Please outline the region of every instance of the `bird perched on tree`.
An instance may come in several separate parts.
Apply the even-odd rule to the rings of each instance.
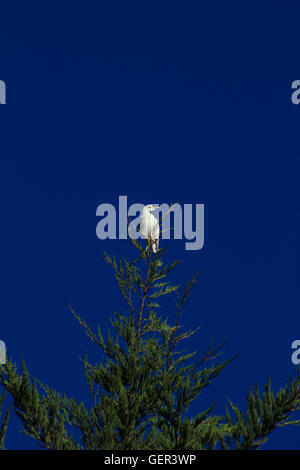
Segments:
[[[158,250],[159,236],[159,222],[155,216],[151,212],[159,207],[151,204],[144,206],[142,212],[140,222],[140,232],[145,239],[148,240],[148,246],[151,246],[154,253]]]

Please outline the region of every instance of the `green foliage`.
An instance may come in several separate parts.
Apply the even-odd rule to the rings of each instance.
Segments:
[[[231,441],[227,439],[227,443],[223,442],[223,448],[227,449],[233,445],[238,450],[260,449],[262,445],[266,442],[268,435],[278,427],[290,425],[300,425],[300,420],[287,420],[290,413],[299,409],[300,400],[299,399],[300,394],[299,373],[295,380],[289,378],[288,383],[277,392],[276,396],[271,388],[271,380],[268,378],[263,395],[260,397],[259,389],[257,385],[254,392],[250,390],[247,400],[246,417],[241,413],[237,406],[230,404],[235,416],[235,426]],[[233,426],[233,420],[227,409],[226,411],[226,420],[229,425]]]
[[[2,410],[4,402],[6,395],[6,391],[4,390],[0,396],[0,450],[5,450],[5,446],[4,443],[5,437],[7,430],[8,422],[11,409],[11,407],[9,407],[3,419],[2,424],[1,422],[1,418]]]
[[[165,250],[159,250],[155,255],[151,250],[151,243],[145,252],[137,240],[130,240],[140,256],[131,262],[104,254],[104,260],[111,268],[128,309],[121,313],[115,313],[111,319],[113,334],[109,330],[105,336],[100,327],[94,333],[83,319],[70,307],[71,311],[89,338],[99,349],[99,363],[91,364],[86,354],[82,361],[91,399],[90,406],[67,397],[31,378],[23,360],[22,371],[18,373],[16,365],[11,359],[0,370],[0,382],[13,398],[15,412],[21,421],[23,432],[30,436],[46,449],[70,449],[109,450],[136,449],[163,450],[242,449],[259,449],[274,430],[282,425],[299,424],[298,420],[288,420],[289,416],[300,407],[300,390],[299,377],[291,380],[274,395],[269,379],[262,396],[257,388],[249,393],[245,414],[230,402],[231,413],[227,408],[223,416],[213,414],[214,405],[201,411],[199,399],[203,390],[223,371],[233,358],[221,360],[223,345],[210,344],[203,354],[183,348],[184,342],[199,330],[183,331],[181,324],[182,314],[198,276],[196,276],[182,289],[168,281],[168,274],[175,269],[178,263],[163,264],[162,257]],[[175,296],[175,312],[173,324],[158,313],[163,296]],[[3,441],[8,418],[7,413],[0,430],[0,446],[4,446]],[[190,417],[191,404],[200,408],[196,416]]]
[[[18,375],[16,365],[9,360],[2,368],[1,375],[1,383],[13,397],[15,412],[22,422],[23,426],[22,432],[27,435],[32,437],[43,447],[47,449],[56,449],[67,450],[80,448],[68,433],[65,424],[68,423],[68,419],[60,405],[61,397],[54,391],[49,390],[48,387],[42,387],[46,393],[46,395],[39,393],[35,379],[31,380],[29,373],[23,360],[22,363],[22,374]]]

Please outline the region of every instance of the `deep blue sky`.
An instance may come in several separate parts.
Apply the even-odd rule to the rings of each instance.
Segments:
[[[96,207],[103,202],[117,203],[119,195],[127,195],[129,204],[177,201],[205,204],[205,247],[197,252],[185,252],[183,241],[172,242],[165,259],[181,258],[183,262],[172,278],[181,282],[188,280],[196,271],[203,270],[184,317],[185,328],[203,325],[200,334],[189,343],[191,347],[206,346],[212,334],[218,343],[228,339],[226,354],[243,353],[204,394],[196,411],[217,400],[217,412],[222,412],[227,398],[243,407],[250,385],[258,382],[262,387],[269,374],[276,389],[285,382],[289,373],[296,375],[296,368],[291,362],[291,342],[300,338],[299,311],[299,232],[300,228],[299,151],[300,108],[291,103],[291,81],[300,79],[299,44],[299,3],[252,2],[246,6],[241,2],[214,2],[60,1],[46,2],[1,2],[0,77],[7,84],[7,105],[0,106],[0,207],[1,213],[0,262],[0,338],[7,343],[9,355],[18,361],[23,356],[32,374],[51,386],[79,399],[86,399],[87,391],[78,357],[87,350],[92,360],[97,360],[97,353],[69,312],[68,301],[93,328],[100,322],[105,332],[111,311],[122,310],[123,304],[110,272],[100,257],[103,251],[132,255],[125,241],[101,241],[96,238]],[[264,448],[277,449],[300,448],[300,428],[279,429]],[[36,449],[34,441],[18,434],[19,422],[14,416],[8,432],[7,448]]]

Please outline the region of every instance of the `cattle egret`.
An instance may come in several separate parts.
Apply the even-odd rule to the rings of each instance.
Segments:
[[[153,252],[156,253],[158,248],[159,236],[159,223],[157,219],[151,212],[159,207],[151,204],[144,206],[142,212],[140,222],[140,232],[144,238],[150,242],[152,247]]]

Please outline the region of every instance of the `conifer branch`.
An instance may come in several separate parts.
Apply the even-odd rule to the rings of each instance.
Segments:
[[[178,261],[164,264],[165,249],[157,251],[154,256],[150,244],[146,252],[138,241],[131,239],[132,245],[138,251],[139,257],[131,261],[104,254],[104,260],[112,269],[115,279],[128,309],[120,313],[114,313],[111,319],[112,330],[105,335],[99,325],[95,333],[69,304],[71,312],[91,342],[99,347],[99,361],[95,364],[90,363],[86,353],[82,361],[85,377],[92,400],[90,406],[61,394],[31,377],[23,360],[20,373],[12,359],[0,368],[0,383],[13,399],[14,410],[22,425],[23,432],[35,440],[45,449],[79,449],[98,450],[146,449],[153,450],[260,449],[274,430],[284,426],[299,425],[300,421],[294,414],[300,409],[300,370],[297,378],[289,381],[275,394],[268,379],[262,396],[257,388],[249,392],[245,412],[229,401],[231,411],[225,409],[223,416],[213,414],[214,405],[201,408],[201,394],[237,356],[221,360],[224,344],[215,346],[212,340],[204,352],[182,349],[183,341],[187,344],[190,337],[198,333],[199,327],[185,331],[183,327],[183,314],[193,287],[199,276],[194,276],[179,295],[179,284],[173,285],[168,281],[168,275],[178,266]],[[156,313],[162,296],[176,296],[174,323]],[[0,448],[3,448],[9,413],[8,409],[0,426]],[[200,411],[192,418],[190,411],[198,406]],[[3,393],[0,397],[0,410],[4,399]]]

